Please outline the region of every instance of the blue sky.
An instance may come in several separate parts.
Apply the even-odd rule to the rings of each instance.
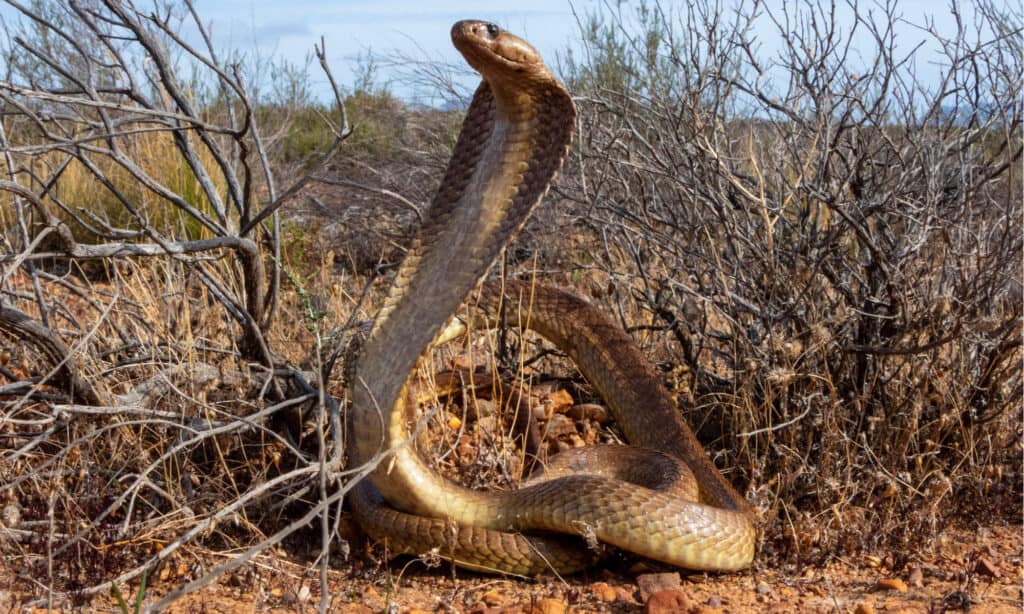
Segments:
[[[258,49],[263,53],[300,62],[322,35],[326,42],[330,64],[340,82],[345,85],[353,84],[357,57],[371,49],[377,54],[395,50],[409,54],[424,52],[429,57],[455,63],[461,62],[450,43],[448,32],[452,22],[465,18],[479,18],[495,22],[530,41],[552,65],[568,46],[579,47],[579,35],[574,10],[581,15],[598,7],[600,3],[593,0],[505,0],[493,0],[487,3],[469,1],[351,0],[198,0],[197,5],[204,19],[213,25],[215,37],[220,44],[240,49]],[[953,35],[955,24],[949,5],[935,0],[898,0],[897,9],[908,22],[919,24],[932,18],[938,31]],[[926,46],[920,53],[919,70],[924,81],[933,80],[938,73],[936,62],[941,60],[934,47]],[[928,36],[909,24],[898,23],[897,35],[902,47],[908,50]],[[762,31],[757,32],[764,53],[771,54],[777,46],[777,35],[769,21],[762,19]],[[400,80],[393,80],[390,87],[400,95],[409,96],[410,88]],[[662,5],[669,9],[681,7],[684,0],[663,0]],[[768,0],[767,7],[774,11],[782,7],[783,0]],[[869,0],[860,3],[862,10],[878,8]],[[381,81],[389,80],[387,71],[382,69],[378,75]],[[314,70],[314,79],[320,80],[320,73]],[[726,7],[735,4],[724,0]]]
[[[478,18],[493,21],[530,41],[553,66],[569,46],[579,49],[579,35],[574,10],[582,15],[604,4],[595,0],[498,0],[487,2],[460,0],[194,0],[202,19],[212,26],[215,42],[220,49],[234,49],[301,63],[323,36],[326,42],[330,66],[343,87],[353,85],[358,58],[369,50],[379,54],[395,51],[460,64],[461,60],[450,44],[448,32],[452,22],[465,18]],[[954,22],[949,3],[933,0],[897,0],[897,10],[909,22],[920,24],[930,17],[939,31],[953,35]],[[936,63],[941,60],[932,44],[919,51],[918,65],[919,79],[927,83],[935,80],[939,70]],[[778,47],[778,34],[767,19],[762,19],[756,32],[764,55],[771,55]],[[900,21],[896,30],[900,47],[907,50],[928,37],[918,29]],[[392,91],[408,99],[414,92],[410,86],[385,68],[378,72],[379,81],[390,81]],[[326,96],[327,88],[321,73],[314,67],[312,75],[317,93]],[[685,0],[661,0],[666,10],[680,10]],[[766,0],[768,10],[779,11],[785,0]],[[874,0],[860,0],[861,10],[878,9]],[[0,16],[9,17],[13,10],[0,4]],[[138,7],[148,6],[151,0],[134,0]],[[735,5],[734,0],[721,0],[726,7]]]
[[[287,1],[237,0],[201,1],[197,4],[202,15],[211,24],[220,43],[239,49],[254,49],[299,63],[324,36],[331,69],[342,84],[349,85],[354,81],[357,59],[369,50],[379,54],[395,51],[407,54],[425,53],[427,57],[454,63],[461,61],[450,43],[449,32],[451,24],[460,19],[477,18],[494,22],[530,41],[550,63],[577,37],[576,23],[569,3],[563,0],[520,0],[516,2],[494,1],[483,11],[480,2],[465,1],[351,0],[297,0]],[[393,81],[390,86],[400,93],[409,94],[401,81]],[[381,81],[388,81],[389,74],[383,68],[379,75]],[[313,78],[319,81],[321,73],[314,69]]]

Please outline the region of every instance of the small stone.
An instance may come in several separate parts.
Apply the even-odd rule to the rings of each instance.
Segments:
[[[421,609],[417,608],[411,608],[405,613],[408,614],[432,614],[432,613],[426,610]]]
[[[571,418],[575,420],[584,420],[582,419],[592,420],[602,425],[608,424],[611,420],[610,414],[604,406],[590,403],[584,404],[576,404],[565,413]]]
[[[856,607],[853,614],[875,614],[875,610],[873,606],[865,602],[860,602]]]
[[[0,513],[0,525],[12,529],[16,528],[20,525],[22,517],[21,508],[17,505],[12,503],[4,506],[3,510]]]
[[[560,414],[564,413],[574,405],[573,399],[569,392],[560,388],[548,394],[541,400],[550,407],[552,412]]]
[[[482,596],[481,599],[487,606],[494,607],[499,605],[503,603],[505,599],[504,596],[496,591],[489,591]]]
[[[756,588],[756,592],[761,595],[766,595],[771,592],[771,588],[768,584],[764,582],[760,582]]]
[[[990,561],[986,558],[982,557],[977,560],[975,569],[979,574],[986,575],[993,578],[999,578],[1001,574],[998,568]]]
[[[910,585],[916,588],[920,588],[923,587],[923,570],[919,567],[914,567],[909,574],[908,580]]]
[[[830,594],[826,588],[820,583],[813,584],[805,585],[805,589],[810,593],[817,596],[822,597]]]
[[[570,442],[561,440],[556,440],[555,442],[551,442],[554,444],[553,451],[559,453],[564,452],[575,448]]]
[[[617,594],[614,588],[613,588],[604,582],[596,582],[591,587],[592,592],[598,600],[605,602],[612,602],[616,600]]]
[[[680,575],[676,572],[669,572],[665,573],[654,573],[644,574],[637,576],[636,582],[640,591],[641,600],[647,602],[651,595],[658,592],[669,591],[677,591],[681,586],[681,580]]]
[[[561,414],[554,414],[547,422],[543,430],[546,437],[560,437],[578,433],[575,425],[572,420]]]
[[[893,590],[899,592],[907,592],[908,588],[907,584],[902,580],[898,578],[885,578],[878,580],[875,590]]]
[[[635,591],[631,589],[621,586],[615,587],[616,601],[626,603],[634,603],[636,600]]]
[[[718,608],[723,606],[723,602],[722,598],[716,595],[711,595],[708,599],[706,603],[709,607]]]
[[[692,599],[685,593],[679,590],[666,590],[652,593],[646,601],[645,605],[644,612],[648,614],[668,614],[684,612],[688,611],[693,605]]]
[[[493,400],[476,398],[476,404],[477,416],[480,417],[497,415],[497,405]]]
[[[549,598],[544,598],[537,603],[529,610],[530,614],[565,614],[567,610],[567,606],[561,601]]]
[[[478,418],[476,425],[476,429],[474,432],[477,434],[491,434],[499,432],[499,428],[498,426],[499,422],[497,416],[483,416]]]

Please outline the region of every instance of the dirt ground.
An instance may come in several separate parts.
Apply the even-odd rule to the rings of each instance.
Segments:
[[[333,552],[327,575],[330,598],[328,611],[351,614],[444,612],[470,614],[540,614],[662,612],[725,613],[730,612],[931,613],[965,611],[980,613],[1024,611],[1023,526],[993,526],[994,519],[978,519],[973,526],[948,529],[921,552],[875,552],[831,559],[824,565],[801,565],[781,560],[768,550],[759,553],[753,569],[737,574],[686,574],[633,559],[613,559],[588,573],[562,578],[551,576],[523,579],[479,575],[407,557],[383,564],[378,550],[364,543],[351,526],[341,533],[350,540],[351,556]],[[169,612],[317,612],[320,596],[320,570],[317,562],[318,536],[297,535],[281,546],[258,556],[248,566],[220,577],[216,582],[171,604]],[[152,573],[143,600],[150,605],[223,562],[232,553],[204,551],[202,544],[193,544]],[[44,580],[23,571],[24,562],[38,555],[0,559],[0,612],[48,611],[38,600],[46,592]],[[119,611],[116,600],[106,593],[87,600],[78,599],[68,611]],[[598,436],[596,426],[567,433],[586,444]],[[137,584],[119,587],[131,605]],[[995,513],[992,518],[1006,518],[1007,513]],[[58,599],[53,609],[65,607]],[[482,364],[480,357],[468,364]]]
[[[836,559],[823,566],[803,567],[776,564],[760,556],[753,570],[731,575],[681,574],[639,562],[616,561],[584,574],[568,578],[545,577],[527,580],[483,576],[450,569],[446,564],[432,569],[419,560],[399,559],[388,566],[377,566],[362,548],[346,562],[335,559],[328,574],[331,597],[329,612],[358,614],[443,612],[490,614],[559,614],[597,612],[688,612],[699,613],[758,612],[929,613],[967,611],[977,613],[1022,612],[1022,526],[950,530],[935,542],[931,552],[909,557],[910,563],[897,570],[892,567],[893,554],[865,555],[857,559]],[[259,557],[251,567],[220,578],[219,582],[175,602],[169,612],[316,612],[319,598],[319,568],[292,546]],[[212,556],[189,565],[169,566],[151,580],[145,602],[150,603],[223,559]],[[101,596],[82,607],[82,611],[117,611],[113,597]],[[23,608],[16,594],[0,592],[0,611],[17,611]]]

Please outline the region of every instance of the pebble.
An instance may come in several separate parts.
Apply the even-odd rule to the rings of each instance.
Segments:
[[[528,614],[565,614],[567,611],[567,606],[561,601],[549,598],[546,598],[541,600],[531,607]]]
[[[999,570],[992,562],[982,556],[977,561],[975,569],[979,574],[986,575],[993,578],[999,578],[1001,574]]]
[[[693,605],[692,599],[685,593],[679,590],[667,590],[655,592],[651,594],[645,603],[644,612],[648,614],[668,614],[684,612],[688,611]]]
[[[486,605],[492,607],[497,606],[504,602],[504,596],[496,591],[489,591],[482,596],[481,599]]]
[[[585,419],[592,420],[600,424],[605,425],[611,421],[611,417],[608,411],[604,406],[596,404],[587,403],[575,405],[566,412],[569,417],[575,420],[581,420]]]
[[[766,595],[771,592],[771,588],[768,584],[764,582],[760,582],[756,588],[757,593],[762,595]]]
[[[549,404],[552,412],[561,414],[565,412],[574,405],[574,400],[568,391],[560,389],[547,394],[543,401],[545,404]]]
[[[655,593],[665,591],[673,591],[678,590],[681,586],[681,579],[678,572],[668,572],[666,573],[650,573],[637,576],[636,582],[640,591],[641,600],[647,602],[650,596]]]
[[[493,400],[476,398],[476,404],[477,416],[483,417],[486,416],[493,416],[497,415],[497,405]]]
[[[631,589],[621,586],[615,588],[616,596],[616,600],[625,603],[634,603],[636,600],[635,591]]]
[[[914,567],[909,574],[908,580],[910,585],[916,588],[920,588],[923,587],[923,570],[919,567]]]
[[[554,437],[567,436],[565,435],[576,434],[576,427],[572,420],[561,414],[553,414],[545,426],[544,431],[545,436]]]
[[[883,578],[877,581],[875,589],[878,590],[894,590],[898,592],[907,592],[908,588],[907,584],[902,580],[898,578]]]
[[[722,598],[716,595],[713,595],[708,598],[707,603],[708,607],[718,608],[723,606],[723,602]]]
[[[485,433],[490,434],[499,432],[498,424],[499,424],[497,416],[482,416],[478,418],[476,425],[477,427],[476,433]]]
[[[553,442],[554,446],[554,450],[558,453],[564,452],[575,447],[568,441],[558,439]]]
[[[17,528],[21,522],[22,516],[21,508],[14,503],[5,505],[0,515],[0,525],[10,528]]]
[[[600,601],[607,602],[612,602],[616,600],[617,594],[614,588],[604,582],[596,582],[591,587],[592,592]]]
[[[871,604],[864,602],[860,602],[856,607],[853,614],[875,614],[875,609]]]

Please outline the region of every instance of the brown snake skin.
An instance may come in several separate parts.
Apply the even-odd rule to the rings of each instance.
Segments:
[[[625,333],[584,300],[559,291],[516,282],[484,284],[479,297],[483,319],[493,321],[501,303],[528,326],[564,350],[605,399],[631,444],[663,453],[607,445],[566,459],[559,469],[512,492],[473,491],[439,475],[418,455],[406,406],[406,385],[419,359],[540,200],[567,153],[575,121],[575,109],[569,96],[530,45],[490,23],[463,20],[452,27],[453,44],[484,78],[471,104],[443,181],[363,347],[352,386],[353,405],[349,415],[352,466],[371,465],[374,471],[354,488],[350,498],[356,519],[373,538],[386,539],[391,551],[419,554],[433,551],[464,566],[480,570],[529,575],[547,570],[575,571],[593,558],[577,536],[608,543],[638,554],[690,569],[733,570],[748,566],[753,558],[757,533],[750,508],[710,462],[643,355]],[[592,456],[618,455],[618,467],[628,468],[642,458],[668,455],[669,478],[589,469],[582,476],[567,473],[575,465],[588,467]]]

